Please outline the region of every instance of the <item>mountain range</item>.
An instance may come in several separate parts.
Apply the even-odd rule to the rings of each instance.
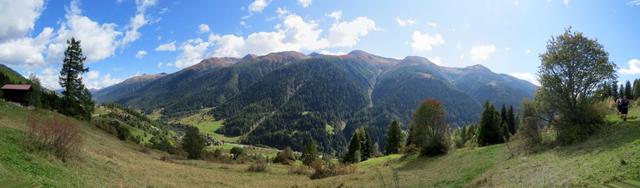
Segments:
[[[537,87],[529,82],[504,74],[498,74],[481,65],[458,68],[438,66],[424,57],[412,56],[401,59],[386,58],[356,50],[344,55],[336,56],[313,53],[308,55],[293,51],[273,53],[262,56],[250,55],[240,58],[207,58],[197,64],[174,73],[137,76],[112,86],[94,92],[94,99],[99,102],[114,102],[149,112],[161,110],[163,118],[180,117],[205,108],[213,108],[209,113],[216,118],[225,120],[224,125],[218,132],[230,136],[242,136],[241,142],[283,148],[287,145],[300,150],[307,139],[312,138],[322,146],[325,152],[342,151],[354,130],[359,127],[367,127],[374,140],[383,146],[386,128],[392,120],[398,120],[407,128],[412,113],[423,99],[435,99],[441,101],[447,113],[447,121],[452,128],[477,123],[483,102],[489,101],[498,106],[509,105],[516,107],[525,99],[532,98]]]

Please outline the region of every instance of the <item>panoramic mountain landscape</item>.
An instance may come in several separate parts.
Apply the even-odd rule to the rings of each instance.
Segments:
[[[447,112],[447,121],[452,128],[477,123],[484,102],[489,101],[497,105],[518,106],[524,99],[532,99],[537,87],[529,82],[504,74],[497,74],[480,64],[462,68],[441,67],[422,57],[410,56],[400,60],[381,57],[361,51],[354,51],[347,54],[338,56],[314,54],[308,56],[298,52],[277,52],[262,56],[248,55],[242,58],[210,58],[172,74],[143,75],[131,78],[109,87],[93,92],[96,101],[103,103],[113,102],[148,112],[159,111],[162,116],[167,118],[200,111],[206,108],[211,109],[208,113],[217,119],[225,121],[224,127],[218,132],[227,136],[245,136],[243,142],[270,146],[282,149],[288,146],[301,150],[305,139],[312,136],[327,151],[343,151],[346,135],[351,135],[357,128],[367,126],[374,136],[373,141],[382,144],[387,125],[394,120],[399,120],[404,125],[408,125],[412,113],[424,99],[436,99],[442,101]],[[335,130],[337,134],[326,130]]]
[[[626,188],[640,187],[640,60],[639,25],[635,23],[640,14],[640,0],[602,1],[582,1],[558,0],[466,1],[265,0],[211,1],[131,0],[95,1],[77,0],[0,0],[0,188],[45,187],[321,187],[597,187]]]

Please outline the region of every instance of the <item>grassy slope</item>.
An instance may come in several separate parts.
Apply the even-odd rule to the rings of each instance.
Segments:
[[[476,148],[467,148],[455,150],[447,155],[433,158],[403,157],[395,155],[372,159],[358,164],[358,170],[355,174],[340,176],[317,180],[310,180],[302,175],[288,175],[286,166],[272,165],[269,173],[253,173],[245,172],[247,165],[232,165],[189,160],[169,162],[158,160],[165,154],[153,151],[147,154],[142,152],[139,146],[129,143],[119,141],[112,136],[81,122],[85,144],[83,160],[65,164],[46,154],[33,152],[24,147],[22,131],[26,128],[26,115],[57,115],[50,112],[40,111],[31,111],[0,103],[0,178],[1,185],[27,185],[31,183],[64,187],[72,186],[93,187],[104,185],[139,187],[150,185],[157,187],[285,187],[293,185],[304,187],[336,187],[342,185],[349,187],[393,187],[396,181],[402,187],[532,187],[593,186],[621,179],[637,179],[640,175],[640,121],[634,117],[631,122],[622,123],[614,116],[608,116],[608,120],[614,121],[601,132],[583,143],[562,147],[551,147],[538,153],[529,155],[511,156],[504,145]],[[632,111],[632,116],[640,118],[640,111],[636,107]]]
[[[209,134],[213,136],[217,140],[221,140],[227,142],[236,143],[239,137],[229,137],[213,132],[215,131],[223,126],[224,120],[216,120],[211,116],[206,113],[212,109],[210,108],[201,109],[198,113],[176,120],[179,123],[195,126],[199,129],[201,133],[205,134]]]

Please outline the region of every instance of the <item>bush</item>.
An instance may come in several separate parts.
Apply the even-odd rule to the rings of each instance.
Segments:
[[[258,160],[249,165],[247,171],[254,172],[266,172],[268,169],[268,162],[267,164],[266,160]]]
[[[564,118],[560,118],[559,121],[555,122],[555,125],[558,132],[558,136],[556,141],[562,144],[569,144],[585,140],[589,136],[594,134],[600,127],[600,125],[604,124],[604,118],[606,114],[606,109],[601,106],[597,104],[593,104],[589,105],[584,105],[581,109],[579,118],[571,120]]]
[[[295,157],[293,151],[290,147],[286,147],[283,151],[278,152],[276,156],[273,160],[273,163],[292,164],[294,161],[295,163]]]
[[[416,154],[419,150],[419,149],[415,144],[412,144],[405,146],[403,149],[402,153],[406,154],[404,155],[409,155]]]
[[[310,176],[312,173],[313,175],[313,170],[311,167],[298,163],[294,163],[289,167],[288,172],[290,174],[305,175]]]
[[[30,126],[28,132],[28,136],[34,144],[31,145],[40,150],[51,150],[60,159],[65,162],[71,159],[79,156],[82,145],[82,140],[80,130],[74,123],[67,119],[52,118],[45,121],[41,121],[36,119],[31,119]]]
[[[125,141],[132,137],[130,129],[128,127],[121,124],[119,124],[116,127],[117,136],[120,140]]]
[[[356,171],[356,167],[352,165],[332,162],[334,161],[329,158],[324,159],[326,160],[319,160],[319,159],[311,163],[311,165],[314,170],[313,174],[309,175],[311,179],[318,179],[323,178],[340,175],[350,174],[355,172]]]
[[[234,146],[236,147],[233,147],[230,151],[230,152],[233,156],[233,159],[236,160],[241,156],[245,155],[244,154],[244,149],[240,147]]]

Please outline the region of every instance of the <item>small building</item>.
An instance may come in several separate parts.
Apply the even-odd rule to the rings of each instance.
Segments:
[[[0,88],[3,92],[3,98],[8,101],[19,103],[22,105],[26,106],[30,105],[30,95],[32,90],[32,86],[28,84],[6,84]]]

